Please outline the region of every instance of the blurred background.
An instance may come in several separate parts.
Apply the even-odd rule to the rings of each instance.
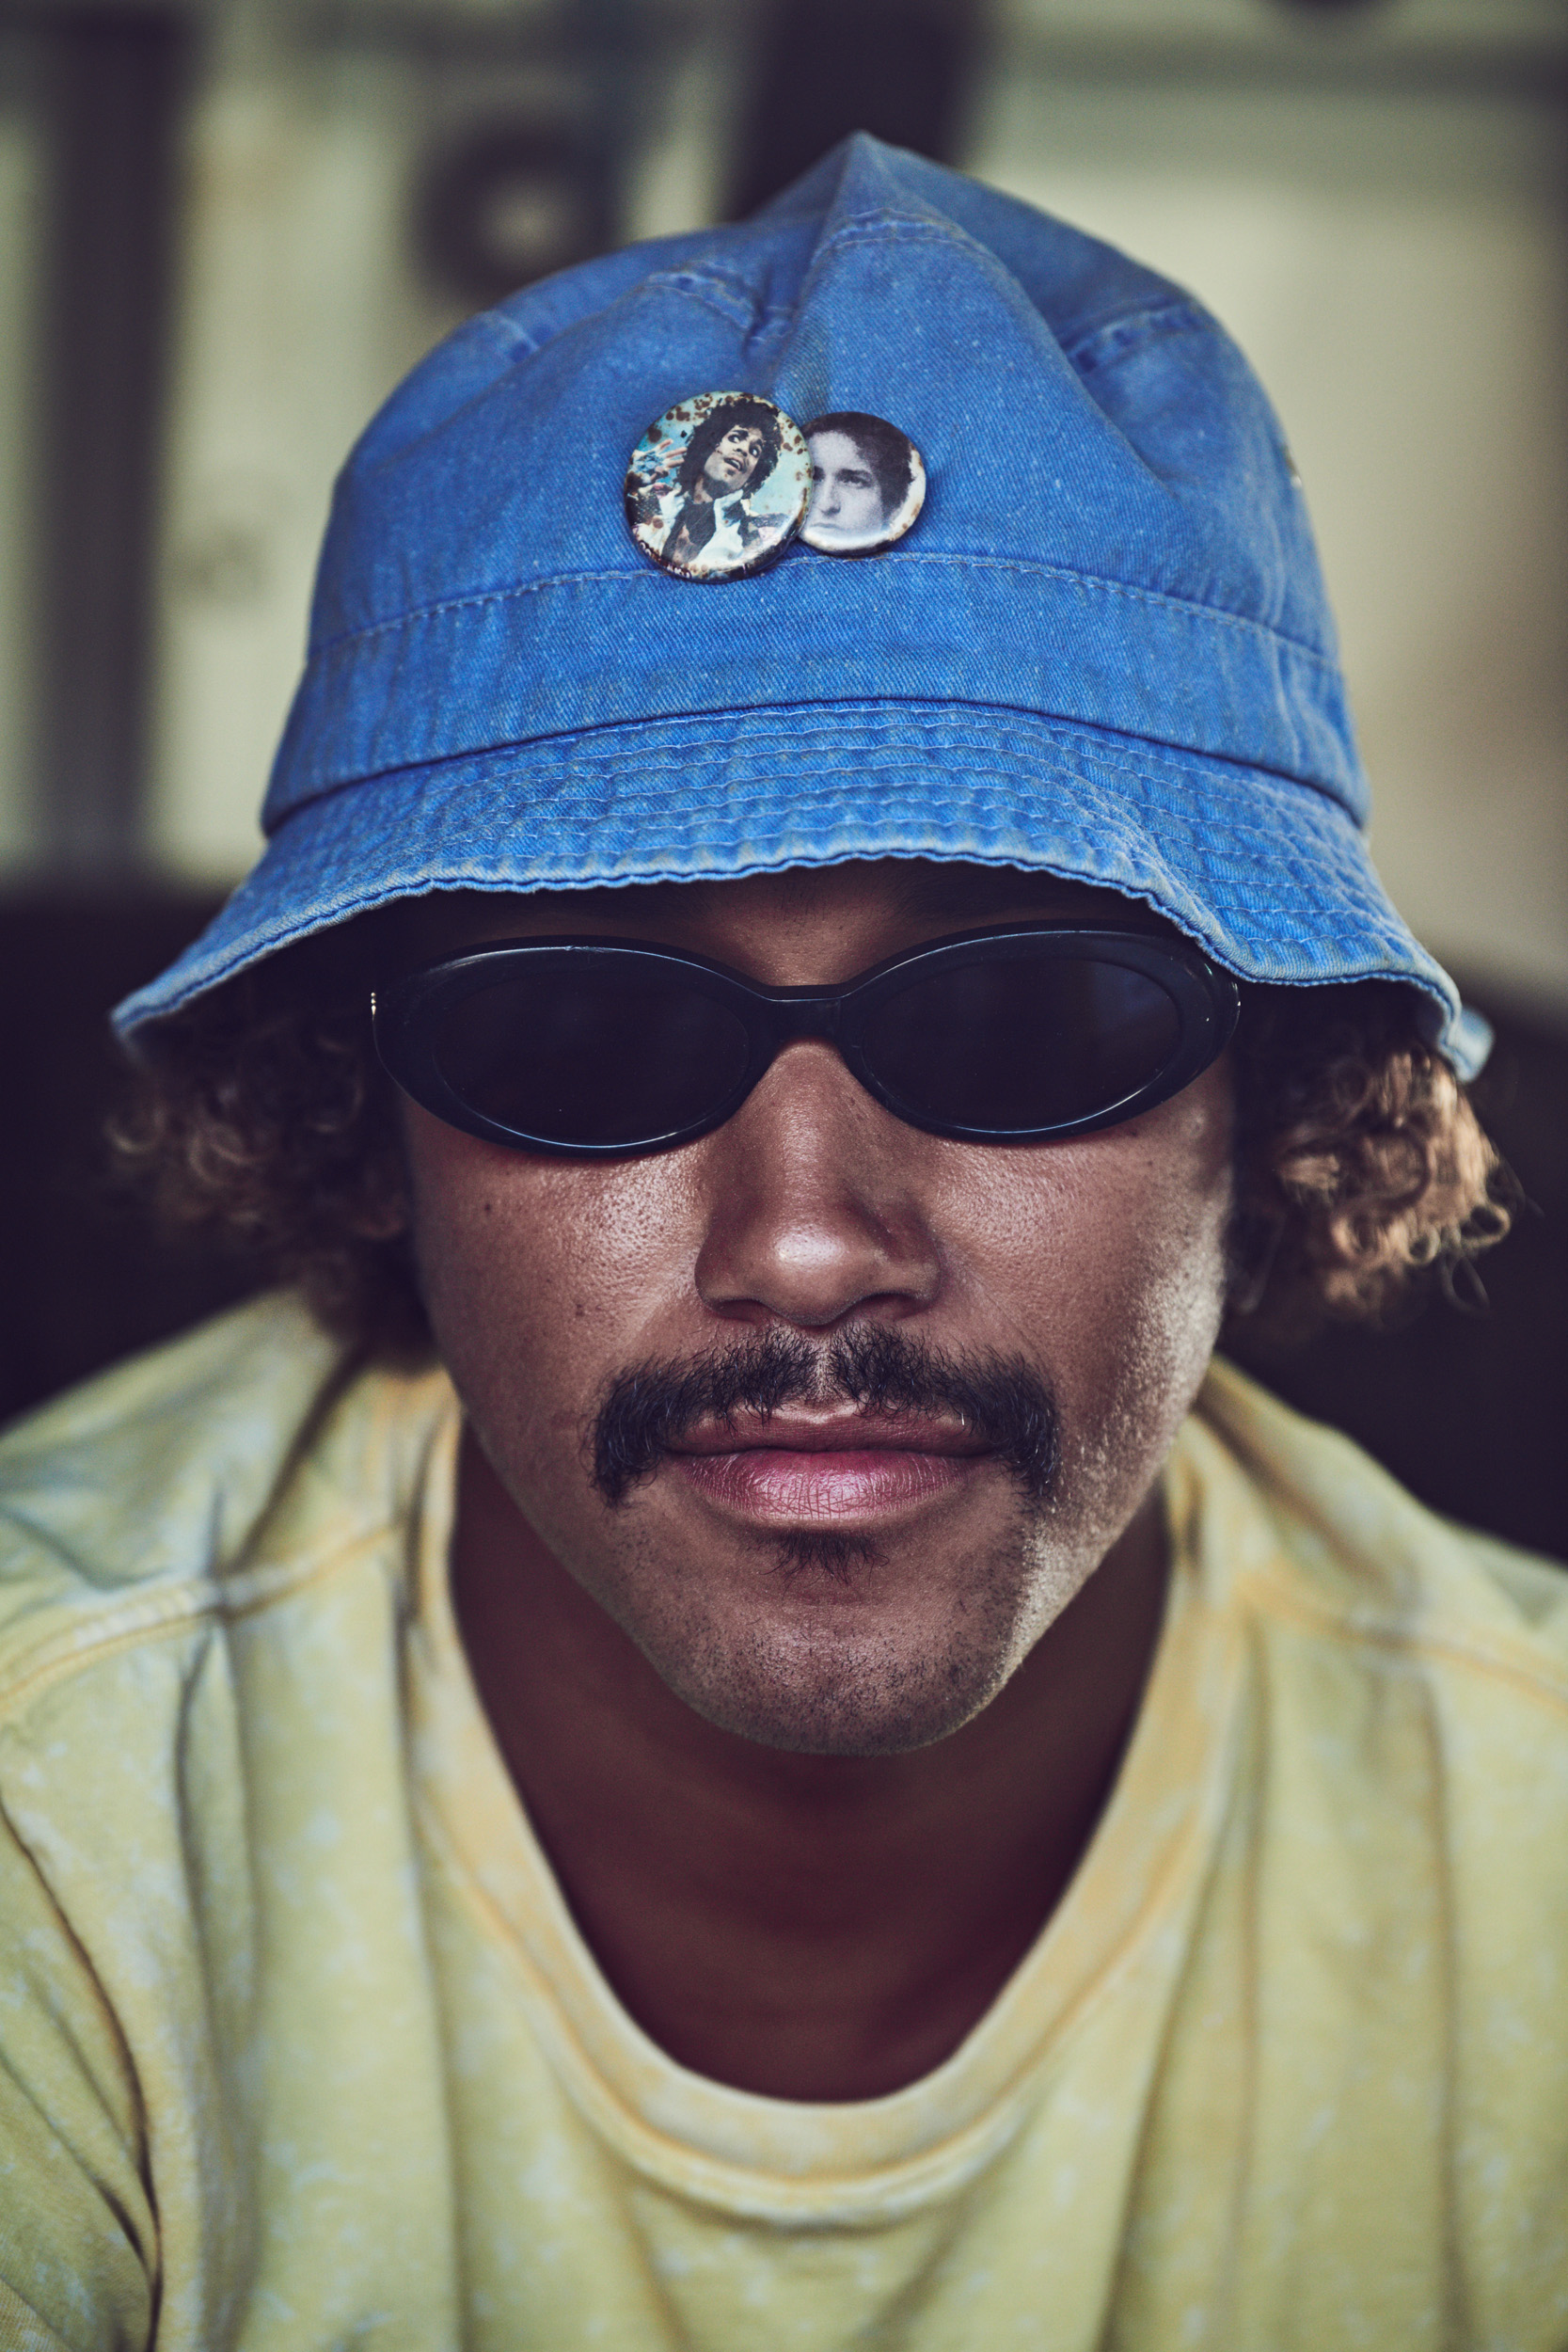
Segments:
[[[358,427],[403,372],[459,318],[525,280],[621,242],[740,215],[857,127],[925,151],[1062,214],[1194,288],[1248,350],[1283,416],[1318,527],[1375,795],[1374,852],[1399,903],[1499,1029],[1484,1105],[1534,1204],[1487,1273],[1490,1312],[1433,1309],[1388,1342],[1334,1334],[1263,1371],[1278,1389],[1353,1430],[1441,1508],[1568,1553],[1568,596],[1567,10],[1560,0],[11,0],[0,9],[0,1418],[236,1294],[244,1278],[212,1256],[154,1242],[103,1191],[96,1137],[114,1076],[102,1014],[195,930],[259,847],[254,816],[300,658],[312,562],[335,470]]]

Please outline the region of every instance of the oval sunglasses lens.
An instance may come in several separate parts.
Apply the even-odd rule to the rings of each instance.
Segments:
[[[1098,957],[1025,952],[1018,955],[953,964],[912,979],[876,1006],[862,1026],[860,1042],[868,1067],[895,1101],[919,1118],[992,1134],[1024,1134],[1093,1118],[1135,1095],[1167,1066],[1182,1037],[1181,1014],[1167,991],[1145,972]]]
[[[632,966],[575,953],[568,961],[544,958],[467,994],[446,1012],[435,1053],[443,1079],[463,1102],[509,1134],[567,1148],[632,1149],[695,1125],[738,1084],[748,1060],[746,1027],[729,1007],[649,960]]]

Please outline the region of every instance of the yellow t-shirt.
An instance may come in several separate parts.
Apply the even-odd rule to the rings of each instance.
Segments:
[[[317,2352],[371,2345],[411,2352],[1084,2352],[1563,2350],[1568,2333],[1568,1579],[1429,1516],[1353,1448],[1216,1367],[1166,1475],[1175,1568],[1148,1699],[1112,1801],[1066,1899],[993,2008],[947,2063],[898,2094],[849,2106],[798,2105],[736,2092],[673,2064],[623,2012],[577,1934],[489,1738],[445,1593],[458,1416],[446,1376],[350,1373],[293,1302],[251,1306],[64,1399],[0,1447],[0,2345],[79,2352]]]

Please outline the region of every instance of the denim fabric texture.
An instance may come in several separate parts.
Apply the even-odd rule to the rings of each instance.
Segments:
[[[1397,916],[1366,851],[1367,799],[1304,499],[1268,400],[1232,342],[1192,297],[1079,230],[939,167],[858,135],[749,222],[630,247],[522,291],[450,336],[394,393],[353,451],[338,485],[317,580],[308,660],[262,810],[269,847],[202,938],[116,1014],[125,1033],[177,1009],[287,943],[390,899],[450,886],[506,890],[727,877],[856,857],[911,854],[1039,867],[1146,899],[1241,977],[1311,984],[1379,976],[1415,982],[1455,1064],[1472,1069],[1478,1043],[1449,980]],[[772,569],[750,580],[686,582],[657,570],[629,539],[621,491],[629,453],[649,421],[677,400],[709,389],[763,391],[801,422],[829,410],[869,409],[910,434],[928,469],[927,506],[911,535],[886,554],[850,563],[795,545]]]

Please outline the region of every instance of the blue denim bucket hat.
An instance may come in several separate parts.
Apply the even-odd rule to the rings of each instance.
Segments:
[[[393,899],[444,888],[509,890],[722,878],[863,857],[915,855],[1045,869],[1144,899],[1243,979],[1318,984],[1382,976],[1423,991],[1433,1034],[1466,1075],[1484,1047],[1453,986],[1391,907],[1364,841],[1368,803],[1302,491],[1269,402],[1235,346],[1191,296],[1073,228],[939,167],[858,135],[748,222],[633,246],[526,289],[456,331],[396,390],[353,451],[338,485],[316,586],[307,664],[265,799],[266,850],[199,941],[116,1015],[123,1033],[175,1011],[282,946]],[[927,494],[918,521],[889,551],[850,562],[795,541],[769,569],[725,580],[671,577],[633,544],[623,494],[628,460],[653,418],[717,389],[765,395],[795,421],[865,411],[908,434],[925,460]]]

